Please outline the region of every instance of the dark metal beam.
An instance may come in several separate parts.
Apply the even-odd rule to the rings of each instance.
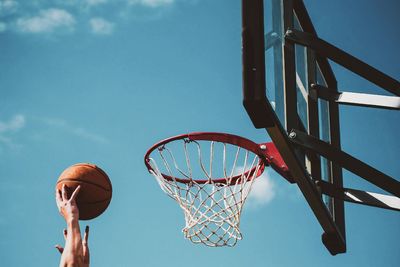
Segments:
[[[389,109],[394,110],[400,110],[400,97],[369,94],[348,92],[338,92],[326,87],[319,85],[314,84],[310,86],[314,92],[309,93],[314,96],[329,101],[333,101],[339,104],[347,105],[360,106],[375,108]]]
[[[308,107],[308,130],[308,134],[315,136],[319,136],[319,130],[321,126],[319,123],[319,117],[320,115],[318,107],[318,99],[314,98],[309,94],[307,94]],[[317,83],[316,73],[316,69],[317,69],[316,65],[315,52],[310,49],[307,49],[307,75],[308,79],[306,87],[308,86],[307,90],[310,91],[311,89],[309,85]],[[318,154],[314,152],[310,153],[307,153],[307,157],[311,164],[310,169],[311,176],[315,180],[321,180],[321,160]],[[328,208],[332,211],[332,206]]]
[[[319,38],[312,34],[292,29],[288,29],[285,35],[285,39],[289,40],[295,43],[306,46],[314,50],[320,55],[328,58],[332,60],[369,81],[375,84],[389,92],[400,97],[400,82],[387,75],[362,61],[338,48]]]
[[[336,188],[333,184],[323,181],[317,181],[316,183],[320,188],[323,193],[332,197],[344,200],[348,202],[381,208],[393,210],[400,211],[400,198],[393,196],[375,193],[358,190],[354,189],[346,188]]]
[[[364,179],[386,191],[400,198],[400,182],[374,168],[365,163],[338,149],[333,147],[329,144],[318,139],[296,130],[292,130],[289,136],[292,142],[306,149],[316,152],[321,155]]]
[[[267,129],[269,135],[280,152],[280,153],[286,164],[290,170],[291,174],[312,210],[317,219],[324,231],[323,237],[322,238],[323,242],[332,255],[335,255],[339,253],[344,253],[346,250],[346,242],[341,230],[338,227],[327,208],[324,204],[314,182],[303,167],[296,155],[293,148],[290,143],[284,130],[278,125],[268,128]],[[277,122],[279,118],[275,118]]]
[[[250,1],[242,0],[242,43],[243,89],[243,104],[253,123],[256,128],[265,128],[273,125],[273,122],[269,115],[269,111],[265,105],[267,101],[265,87],[266,87],[265,78],[264,30],[263,11],[263,1]]]

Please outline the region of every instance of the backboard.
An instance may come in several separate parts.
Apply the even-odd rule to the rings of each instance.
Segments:
[[[265,128],[285,163],[291,175],[286,177],[289,182],[297,184],[315,215],[323,230],[322,241],[331,254],[345,253],[346,249],[344,201],[400,211],[400,181],[378,170],[341,150],[340,139],[339,105],[349,105],[373,108],[400,110],[400,82],[335,46],[319,38],[313,26],[302,0],[260,0],[248,1],[242,0],[243,78],[243,103],[246,110],[256,128]],[[328,59],[333,61],[357,75],[376,85],[392,96],[349,92],[339,92],[336,80]],[[342,168],[347,170],[374,185],[389,194],[381,194],[343,187]]]
[[[344,210],[344,204],[343,200],[331,198],[320,191],[317,185],[319,180],[325,181],[338,187],[342,187],[342,168],[324,157],[313,152],[307,151],[293,145],[290,139],[302,133],[312,136],[333,146],[340,150],[340,133],[338,104],[332,101],[328,101],[316,97],[315,86],[320,85],[337,91],[337,82],[327,59],[318,55],[310,48],[289,41],[285,37],[291,35],[292,29],[317,35],[302,1],[292,0],[260,0],[250,1],[242,0],[243,34],[243,103],[253,123],[256,128],[265,128],[281,154],[294,178],[291,182],[297,183],[323,229],[322,241],[332,254],[342,253],[346,251]]]

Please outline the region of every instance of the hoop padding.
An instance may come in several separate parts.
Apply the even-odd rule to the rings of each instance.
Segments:
[[[150,172],[156,179],[162,190],[179,204],[185,215],[185,226],[182,231],[185,237],[195,243],[202,243],[210,247],[229,246],[234,246],[242,237],[239,227],[242,208],[255,180],[264,170],[266,164],[261,156],[258,145],[249,140],[233,135],[217,133],[194,133],[170,138],[155,145],[148,151],[145,157],[145,162]]]

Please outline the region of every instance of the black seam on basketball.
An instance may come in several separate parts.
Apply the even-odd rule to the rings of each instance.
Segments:
[[[70,178],[63,178],[56,183],[58,184],[66,181],[69,182],[74,182],[80,184],[86,183],[88,184],[93,185],[100,188],[104,189],[105,191],[112,192],[112,188],[110,189],[108,189],[102,186],[92,182],[88,181],[82,181]]]
[[[89,167],[96,170],[98,172],[105,177],[111,189],[112,192],[112,186],[111,181],[108,176],[101,168],[94,164],[86,163],[78,163],[73,165],[74,166],[82,166]]]
[[[111,196],[110,198],[98,201],[92,202],[81,202],[77,201],[78,206],[80,204],[84,205],[91,204],[97,204],[105,202],[111,202]]]

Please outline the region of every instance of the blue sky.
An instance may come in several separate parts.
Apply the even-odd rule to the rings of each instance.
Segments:
[[[77,162],[92,162],[103,168],[109,175],[113,184],[113,199],[107,211],[100,217],[87,223],[91,226],[90,246],[93,266],[274,266],[398,266],[400,262],[399,238],[400,234],[400,213],[347,204],[346,211],[348,253],[332,257],[320,241],[321,229],[296,186],[288,184],[275,173],[269,170],[263,184],[244,209],[241,226],[244,239],[233,248],[210,248],[192,244],[183,238],[184,217],[177,204],[162,192],[143,164],[143,157],[147,149],[157,141],[173,135],[195,131],[219,131],[241,135],[258,142],[268,141],[265,130],[255,130],[242,105],[241,48],[241,18],[240,1],[226,0],[52,0],[18,1],[0,0],[0,258],[3,266],[57,266],[60,257],[53,245],[62,242],[63,219],[58,215],[54,199],[54,184],[63,169]],[[304,0],[319,36],[399,80],[400,62],[398,25],[400,4],[396,1],[326,1]],[[398,112],[344,106],[340,109],[342,146],[344,150],[396,178],[400,177],[398,133],[400,129]],[[373,85],[333,64],[340,90],[387,94]],[[344,172],[345,185],[372,191],[381,192],[350,173]]]

